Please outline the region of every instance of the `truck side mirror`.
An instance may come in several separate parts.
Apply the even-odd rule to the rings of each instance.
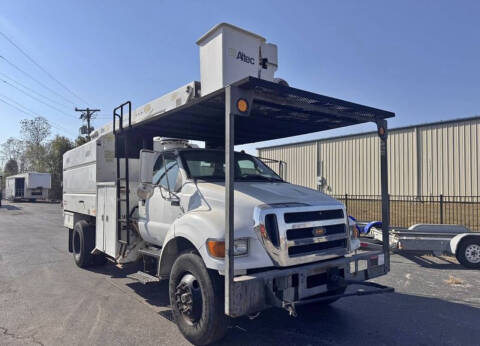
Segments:
[[[140,182],[146,184],[151,184],[153,176],[153,168],[158,157],[159,157],[160,153],[145,149],[140,150]]]

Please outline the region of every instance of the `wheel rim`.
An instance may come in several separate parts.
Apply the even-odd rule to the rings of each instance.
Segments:
[[[190,325],[197,323],[200,319],[202,314],[202,307],[203,303],[200,285],[198,281],[191,273],[186,273],[181,279],[175,290],[175,300],[177,308],[180,313],[182,318]]]
[[[476,244],[471,244],[467,246],[465,250],[465,256],[467,260],[471,263],[480,263],[480,245]]]
[[[73,243],[73,251],[76,255],[80,254],[80,237],[78,233],[79,232],[74,232]]]

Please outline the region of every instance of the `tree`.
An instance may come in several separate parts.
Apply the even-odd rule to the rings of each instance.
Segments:
[[[22,171],[23,161],[24,148],[24,144],[21,140],[11,137],[1,144],[0,154],[0,158],[3,163],[11,159],[15,160],[19,166],[19,170]]]
[[[46,160],[45,161],[47,170],[51,173],[52,185],[50,192],[50,199],[58,200],[62,198],[63,164],[63,154],[67,151],[73,148],[73,143],[67,138],[62,136],[56,135],[54,139],[48,143],[47,148]]]
[[[27,163],[27,169],[41,172],[46,170],[45,160],[47,152],[45,146],[45,142],[50,135],[51,127],[47,120],[43,117],[37,117],[32,120],[26,119],[20,121],[21,129],[21,133],[25,143],[25,159]]]
[[[9,159],[5,165],[4,170],[4,178],[8,177],[9,176],[14,175],[18,173],[18,166],[17,162],[13,159]]]
[[[84,144],[88,142],[88,139],[86,137],[82,136],[78,136],[75,141],[75,147],[77,147]]]

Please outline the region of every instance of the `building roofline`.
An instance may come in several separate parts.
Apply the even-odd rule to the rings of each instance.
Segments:
[[[335,140],[375,134],[378,132],[374,131],[369,131],[367,132],[363,132],[351,134],[342,135],[330,137],[322,138],[307,140],[276,145],[268,146],[257,147],[256,150],[269,149],[284,147],[301,144],[305,144],[318,142],[331,140]],[[389,132],[398,131],[421,127],[426,127],[431,126],[442,125],[460,122],[465,122],[475,120],[480,120],[480,115],[474,115],[476,116],[439,121],[427,123],[423,123],[398,127],[389,129]]]

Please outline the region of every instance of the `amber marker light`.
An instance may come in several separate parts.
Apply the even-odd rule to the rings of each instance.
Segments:
[[[248,103],[245,99],[241,98],[237,100],[237,108],[239,112],[244,113],[248,111]]]

